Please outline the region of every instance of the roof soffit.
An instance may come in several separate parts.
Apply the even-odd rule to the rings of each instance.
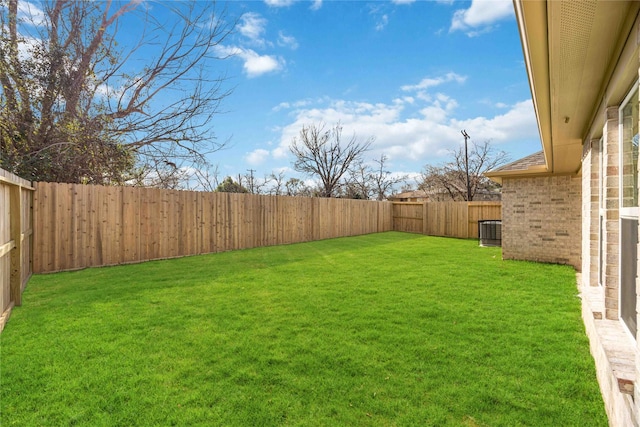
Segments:
[[[531,88],[548,170],[553,173],[576,173],[580,167],[582,152],[582,142],[586,137],[595,112],[598,108],[609,80],[631,30],[629,16],[636,17],[640,5],[636,2],[615,2],[592,0],[539,2],[516,0],[515,4]],[[635,78],[637,78],[637,55],[635,58]]]

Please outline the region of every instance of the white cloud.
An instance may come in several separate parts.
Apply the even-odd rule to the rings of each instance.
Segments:
[[[278,36],[278,44],[279,46],[288,47],[292,49],[292,50],[296,50],[299,46],[299,45],[295,37],[285,35],[283,31],[279,31]]]
[[[271,48],[275,45],[272,41],[265,40],[264,36],[266,32],[267,20],[258,13],[252,12],[247,12],[240,17],[240,21],[237,27],[239,32],[245,38],[236,46],[215,46],[214,49],[221,57],[232,56],[236,56],[243,60],[243,69],[247,77],[252,78],[268,73],[279,71],[285,68],[286,62],[284,58],[280,56],[265,54],[260,54],[250,47],[257,49]],[[282,30],[278,34],[277,44],[282,47],[287,47],[293,50],[298,49],[298,43],[295,37],[287,35]],[[286,2],[282,1],[272,2],[272,5],[283,6]]]
[[[462,76],[455,73],[451,72],[441,76],[433,78],[425,78],[421,80],[419,84],[413,85],[405,85],[400,88],[404,91],[415,91],[429,89],[427,88],[438,86],[445,83],[451,82],[455,82],[461,84],[465,82],[467,78],[466,76]]]
[[[250,41],[259,45],[263,45],[266,43],[262,38],[263,33],[264,35],[267,20],[257,13],[253,12],[243,13],[240,19],[240,23],[238,25],[238,29],[241,34],[250,40]]]
[[[392,0],[392,3],[400,5],[406,4],[410,4],[415,2],[417,0]]]
[[[293,172],[295,171],[291,168],[287,166],[283,166],[275,168],[273,170],[274,173],[281,173],[288,174]]]
[[[528,100],[511,105],[506,113],[491,118],[481,117],[465,120],[453,120],[451,124],[462,129],[467,129],[472,137],[477,141],[491,140],[496,143],[508,142],[538,135],[538,130],[532,102]],[[475,137],[469,130],[474,128]]]
[[[367,5],[369,12],[368,12],[373,18],[375,22],[375,27],[374,27],[376,31],[382,31],[388,25],[389,21],[389,14],[385,13],[388,8],[384,3],[380,2],[378,3],[374,2]]]
[[[18,19],[25,23],[30,25],[39,26],[45,23],[45,12],[33,3],[27,1],[25,2],[18,2]]]
[[[383,14],[380,19],[376,25],[375,29],[377,30],[375,31],[380,31],[384,29],[388,24],[389,21],[388,16],[387,14]]]
[[[457,10],[454,14],[450,28],[450,32],[459,30],[464,32],[471,37],[487,32],[492,30],[492,25],[497,22],[514,14],[513,4],[511,0],[472,0],[471,6],[467,9],[463,9]]]
[[[303,99],[293,102],[282,102],[275,107],[272,108],[272,111],[276,112],[287,109],[291,109],[293,108],[298,109],[312,104],[314,101],[310,99]]]
[[[369,157],[375,158],[384,153],[393,160],[416,162],[425,164],[439,161],[448,155],[450,150],[457,148],[461,141],[460,130],[465,128],[475,141],[491,140],[496,144],[528,140],[537,138],[537,126],[531,100],[511,104],[505,113],[492,117],[477,117],[463,120],[455,118],[458,102],[444,93],[438,93],[428,102],[423,102],[413,99],[414,106],[409,100],[395,99],[389,104],[379,103],[375,104],[340,100],[328,101],[314,107],[306,106],[297,110],[292,122],[280,130],[280,144],[271,153],[274,158],[285,158],[289,156],[289,146],[304,125],[324,123],[328,126],[332,126],[339,121],[343,126],[343,136],[350,136],[355,133],[360,140],[375,137]]]
[[[415,100],[415,98],[410,96],[405,96],[401,98],[395,98],[392,102],[395,104],[400,104],[405,103],[410,104],[414,104]]]
[[[314,10],[318,10],[322,7],[323,1],[323,0],[314,0],[311,5],[310,9],[316,11]]]
[[[281,70],[285,67],[285,62],[283,58],[267,55],[259,55],[258,53],[251,49],[233,46],[222,46],[218,45],[215,49],[220,54],[224,56],[237,56],[244,61],[243,67],[246,74],[249,78],[257,77],[264,74]]]
[[[271,7],[286,7],[291,5],[296,1],[294,0],[264,0],[266,5],[270,6]]]
[[[256,77],[268,73],[281,70],[284,66],[284,59],[268,55],[260,55],[253,51],[248,49],[241,51],[240,55],[245,62],[243,66],[248,77]]]
[[[246,155],[245,160],[250,164],[256,166],[261,164],[268,159],[269,155],[269,151],[264,149],[256,149]]]
[[[282,110],[291,108],[291,103],[287,102],[282,102],[276,106],[272,108],[272,111],[277,112]]]
[[[102,97],[107,98],[111,96],[117,95],[117,91],[107,84],[103,83],[96,86],[96,90],[95,91],[96,95]]]

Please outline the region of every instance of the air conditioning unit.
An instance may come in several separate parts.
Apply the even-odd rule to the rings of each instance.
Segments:
[[[501,246],[501,220],[484,220],[479,222],[479,242],[480,246]]]

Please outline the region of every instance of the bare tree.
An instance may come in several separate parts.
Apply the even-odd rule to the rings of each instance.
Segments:
[[[215,4],[208,2],[181,2],[153,3],[153,10],[140,0],[132,0],[124,3],[56,0],[42,1],[42,11],[34,3],[20,0],[0,0],[0,166],[26,178],[37,180],[100,183],[121,183],[130,179],[147,182],[166,174],[170,166],[203,163],[205,155],[220,148],[212,128],[211,119],[218,111],[220,103],[229,93],[222,88],[224,77],[215,76],[216,48],[233,29],[234,23],[215,13]],[[172,16],[171,22],[159,21],[158,16]],[[161,7],[170,8],[170,14],[156,12]],[[126,26],[126,37],[120,37],[119,31]]]
[[[334,127],[325,130],[325,124],[304,126],[300,132],[299,138],[294,138],[290,150],[295,157],[294,168],[297,171],[319,179],[321,187],[320,197],[333,197],[340,185],[341,180],[349,170],[352,164],[360,160],[364,152],[368,150],[374,138],[370,138],[363,143],[359,143],[355,133],[346,143],[342,139],[342,127],[339,122]]]
[[[349,173],[345,180],[343,196],[347,198],[358,199],[370,199],[372,192],[371,183],[371,168],[361,160],[357,160],[349,170]]]
[[[386,155],[382,154],[379,159],[375,159],[376,166],[371,175],[373,196],[379,201],[386,200],[389,195],[395,191],[397,186],[406,182],[409,176],[405,174],[394,174],[386,169],[386,165],[388,158]]]
[[[219,185],[219,170],[218,165],[211,165],[207,164],[202,167],[198,168],[194,168],[192,175],[189,177],[191,182],[193,183],[196,189],[203,191],[210,192],[214,192]]]
[[[290,178],[285,184],[285,195],[290,196],[294,196],[313,197],[314,193],[313,189],[306,185],[305,182],[297,178]]]
[[[427,165],[423,171],[419,188],[428,192],[436,199],[467,200],[466,174],[465,163],[465,148],[461,147],[451,152],[452,160],[440,166]],[[469,184],[471,192],[471,197],[469,201],[473,200],[480,191],[495,191],[499,188],[497,184],[485,177],[484,173],[505,163],[510,159],[506,151],[495,151],[488,140],[481,144],[472,143],[468,154],[469,164]]]
[[[128,178],[127,183],[136,186],[144,186],[168,189],[183,189],[190,177],[186,169],[172,162],[166,161],[165,164],[156,164],[152,166],[144,164],[131,170],[128,174]]]
[[[255,177],[255,170],[249,169],[246,174],[238,176],[238,182],[246,188],[250,194],[263,194],[267,192],[267,188],[271,180],[271,175],[265,175],[262,179]]]
[[[368,165],[361,161],[356,162],[350,170],[347,178],[345,196],[351,198],[385,200],[389,194],[393,192],[398,185],[404,183],[408,178],[407,174],[395,175],[386,169],[386,164],[389,158],[382,153],[379,159],[374,159],[375,166]]]
[[[285,175],[283,171],[279,171],[278,173],[272,172],[269,177],[270,181],[273,183],[269,192],[269,194],[279,196],[284,194],[285,190]]]

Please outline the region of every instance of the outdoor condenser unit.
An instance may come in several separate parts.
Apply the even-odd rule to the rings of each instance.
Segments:
[[[480,246],[501,246],[501,220],[484,220],[479,222],[479,238]]]

